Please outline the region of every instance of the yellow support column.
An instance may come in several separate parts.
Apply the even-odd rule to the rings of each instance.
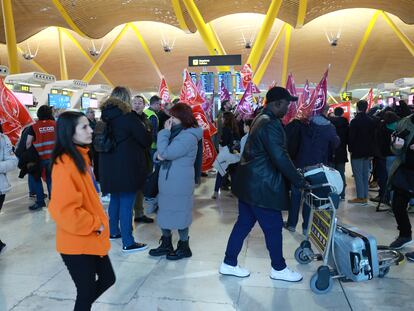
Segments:
[[[307,0],[299,0],[299,4],[298,13],[297,19],[296,28],[301,28],[304,24],[305,19],[307,10]]]
[[[71,28],[73,30],[83,37],[88,37],[75,23],[69,15],[68,13],[59,0],[52,0],[52,1],[54,5],[66,22]]]
[[[180,0],[172,0],[172,4],[175,14],[176,17],[179,23],[180,28],[187,33],[189,33],[190,32],[184,18],[180,3]]]
[[[357,51],[354,57],[350,67],[341,88],[341,93],[345,89],[347,84],[352,76],[352,75],[359,60],[363,50],[368,40],[372,30],[373,29],[376,22],[380,13],[382,13],[380,11],[376,11],[371,19],[369,24],[361,41]]]
[[[155,60],[150,50],[138,29],[135,24],[131,23],[128,23],[129,27],[133,30],[137,38],[141,44],[145,52],[153,66],[157,73],[160,79],[162,79],[163,76],[160,70],[158,65]]]
[[[92,65],[94,65],[94,61],[90,56],[82,47],[79,43],[72,35],[69,31],[63,28],[60,28],[60,29],[73,43],[79,50],[88,60]],[[99,70],[99,72],[106,82],[113,87],[114,85],[102,71],[103,70]]]
[[[291,35],[292,27],[289,25],[286,26],[285,37],[285,45],[283,62],[282,77],[281,82],[281,86],[284,87],[285,87],[287,81],[288,63],[289,54],[290,46]]]
[[[385,20],[392,29],[396,34],[398,37],[406,47],[408,49],[412,56],[414,56],[414,45],[410,40],[398,27],[391,19],[388,15],[388,14],[382,11],[381,14],[384,18]]]
[[[225,55],[225,51],[223,50],[218,38],[212,30],[211,26],[208,26],[205,22],[202,16],[194,2],[194,0],[183,0],[183,2],[186,7],[188,12],[199,32],[211,56],[212,55]],[[226,66],[221,66],[223,67],[219,67],[219,70],[228,71],[230,67]]]
[[[62,37],[62,32],[60,27],[58,27],[57,30],[58,30],[59,46],[59,54],[60,70],[60,74],[61,80],[68,80],[68,76],[66,60]]]
[[[272,28],[274,21],[276,18],[280,9],[283,0],[272,0],[272,1],[266,15],[258,35],[255,41],[251,52],[247,61],[252,67],[253,71],[255,70],[259,62],[261,56],[263,52],[266,42]]]
[[[111,44],[98,59],[92,67],[85,75],[82,80],[88,83],[89,83],[105,61],[109,55],[126,32],[129,28],[128,24],[126,24]]]
[[[12,6],[12,0],[2,0],[2,8],[4,24],[5,38],[6,36],[7,52],[8,58],[9,70],[11,74],[19,73],[20,69],[17,50],[16,36],[15,32],[14,21]]]
[[[270,47],[268,51],[264,57],[263,60],[256,71],[254,76],[253,78],[253,82],[257,85],[259,85],[275,52],[281,39],[286,27],[286,24],[284,24],[275,38]]]

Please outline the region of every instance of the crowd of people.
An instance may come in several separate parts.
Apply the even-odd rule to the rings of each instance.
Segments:
[[[14,151],[6,135],[0,133],[0,210],[10,186],[6,174],[19,166],[21,179],[28,174],[29,195],[35,197],[35,203],[28,208],[33,212],[46,206],[45,197],[49,197],[48,209],[56,225],[56,246],[77,288],[75,310],[89,310],[96,299],[115,283],[115,275],[108,254],[111,239],[123,241],[121,251],[127,254],[146,250],[148,245],[135,239],[140,233],[133,233],[133,222],[153,223],[154,219],[145,214],[144,204],[150,201],[157,206],[157,222],[161,236],[158,247],[149,250],[149,256],[164,256],[168,260],[178,260],[192,256],[189,241],[195,187],[200,182],[203,147],[202,142],[203,133],[189,105],[177,101],[163,105],[160,97],[152,96],[146,109],[145,100],[141,95],[132,96],[127,88],[118,86],[101,105],[101,120],[96,120],[92,108],[85,113],[70,111],[61,113],[55,121],[51,107],[41,105],[37,112],[38,121],[24,129]],[[408,213],[414,204],[414,114],[403,100],[390,107],[376,106],[368,111],[368,103],[364,100],[358,101],[356,114],[350,123],[344,116],[343,108],[337,108],[330,114],[327,105],[320,114],[304,119],[294,119],[285,126],[281,120],[286,113],[291,102],[298,101],[285,88],[273,87],[266,93],[266,105],[256,110],[254,118],[245,119],[236,113],[230,100],[223,102],[216,120],[217,130],[215,142],[218,153],[233,155],[225,166],[217,171],[212,199],[218,200],[223,192],[229,190],[238,200],[238,217],[229,237],[223,261],[218,269],[221,274],[247,278],[251,273],[238,265],[237,259],[245,239],[257,221],[263,231],[271,262],[270,278],[293,282],[302,280],[301,274],[287,267],[283,254],[282,230],[296,231],[301,207],[301,190],[309,186],[299,169],[322,163],[337,169],[346,185],[345,168],[349,155],[356,188],[356,196],[347,200],[349,204],[367,205],[369,200],[378,204],[377,211],[389,210],[395,217],[400,235],[389,247],[400,250],[412,242],[411,226]],[[144,198],[144,189],[155,172],[157,180],[157,195],[153,198]],[[302,208],[302,230],[305,235],[309,226],[310,207],[304,204]],[[177,230],[179,238],[177,246],[172,245],[172,232]],[[378,184],[378,195],[369,199],[369,191]],[[107,212],[102,204],[109,196],[109,204]],[[414,251],[406,254],[408,260],[414,260]],[[46,181],[48,193],[44,193],[42,178]],[[288,210],[288,216],[285,222],[281,213]],[[345,201],[345,186],[339,197]],[[0,251],[6,245],[0,239]]]

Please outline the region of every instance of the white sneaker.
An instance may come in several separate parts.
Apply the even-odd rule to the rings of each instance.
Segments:
[[[299,273],[295,271],[291,270],[287,267],[286,268],[280,271],[278,271],[272,268],[271,271],[270,278],[274,280],[279,280],[291,282],[298,282],[302,280],[303,278],[303,276]]]
[[[223,262],[220,267],[219,272],[219,273],[223,275],[227,275],[234,276],[242,278],[247,277],[251,274],[250,273],[247,269],[242,268],[239,266],[234,266],[228,265]]]
[[[101,196],[100,200],[101,200],[102,203],[109,203],[110,201],[110,194],[109,194],[105,196]]]

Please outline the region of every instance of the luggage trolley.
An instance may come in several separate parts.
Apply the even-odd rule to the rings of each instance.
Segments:
[[[351,281],[362,281],[371,279],[375,277],[383,277],[389,272],[391,265],[397,265],[404,260],[404,256],[399,252],[384,246],[377,246],[375,238],[362,232],[356,228],[351,228],[337,223],[336,212],[340,200],[339,196],[343,186],[339,172],[323,165],[314,166],[304,169],[304,176],[311,186],[302,192],[301,208],[305,202],[310,208],[309,224],[305,239],[295,251],[295,259],[301,264],[307,264],[316,260],[323,261],[323,265],[320,266],[310,280],[310,286],[312,291],[317,294],[323,294],[329,292],[333,285],[333,279],[338,278]],[[313,252],[312,245],[317,249],[318,253]]]

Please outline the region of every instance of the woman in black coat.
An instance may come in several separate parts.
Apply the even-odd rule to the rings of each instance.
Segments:
[[[112,97],[101,105],[102,114],[101,118],[112,131],[116,144],[115,149],[109,152],[100,154],[100,173],[102,192],[111,194],[111,198],[109,206],[110,228],[110,238],[115,239],[122,238],[124,252],[132,252],[146,249],[148,245],[140,243],[136,243],[132,235],[132,211],[135,198],[137,191],[142,188],[147,174],[147,170],[145,156],[145,150],[151,145],[151,137],[143,126],[141,122],[137,122],[137,116],[131,112],[131,108],[130,104]]]

